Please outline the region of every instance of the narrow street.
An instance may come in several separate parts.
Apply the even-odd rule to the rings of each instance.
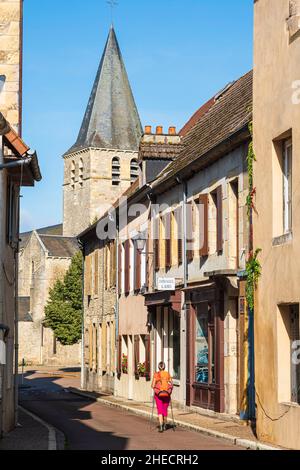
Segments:
[[[175,432],[171,429],[162,435],[157,432],[154,423],[151,428],[148,420],[103,405],[70,393],[68,387],[76,386],[78,379],[70,374],[63,377],[27,372],[23,385],[30,387],[20,391],[20,404],[28,410],[63,432],[66,438],[66,449],[71,450],[212,450],[239,450],[239,448],[228,444],[224,441],[207,437],[195,432],[191,432],[177,428]]]

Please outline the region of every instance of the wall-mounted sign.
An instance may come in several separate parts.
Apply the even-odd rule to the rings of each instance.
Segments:
[[[176,283],[175,278],[158,278],[157,285],[159,291],[175,291],[176,289]]]

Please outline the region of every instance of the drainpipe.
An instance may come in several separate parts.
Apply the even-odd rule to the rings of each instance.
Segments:
[[[25,158],[21,159],[23,160],[18,160],[13,162],[5,163],[0,164],[0,171],[6,169],[8,169],[23,166],[30,164],[33,158],[34,157],[29,157]]]
[[[15,306],[14,304],[15,314],[14,322],[15,334],[14,344],[15,349],[14,380],[14,387],[15,387],[14,391],[15,411],[15,427],[18,423],[18,402],[19,396],[18,392],[19,386],[18,370],[19,356],[19,316],[18,311],[19,307],[18,302],[18,286],[19,264],[19,256],[18,258],[19,250],[19,234],[18,239],[17,247],[14,252],[15,268]],[[17,218],[18,222],[18,235],[20,232],[20,202],[21,196],[19,193],[18,216]]]
[[[182,180],[183,196],[183,217],[182,215],[183,223],[183,258],[184,280],[184,289],[186,289],[188,285],[188,274],[187,251],[187,197],[187,182]],[[186,296],[186,291],[184,291],[184,305],[182,327],[183,350],[185,353],[185,364],[187,364],[187,353],[188,355],[187,346],[187,319]],[[181,380],[183,384],[183,401],[185,407],[186,405],[186,393],[187,371],[186,365],[182,370],[184,371],[182,375]]]
[[[247,306],[248,310],[248,318],[249,316],[248,325],[248,340],[249,356],[248,360],[249,374],[248,399],[248,411],[250,420],[256,420],[255,391],[255,363],[254,340],[255,342],[254,333],[254,311]],[[250,217],[249,240],[249,251],[253,252],[254,248],[253,229],[253,211],[251,208],[250,213]]]
[[[0,253],[3,253],[3,241],[5,236],[3,226],[4,228],[4,219],[5,215],[4,204],[4,174],[0,171]],[[1,386],[0,393],[0,439],[2,434],[3,428],[3,414],[4,386],[3,382],[5,366],[0,364],[0,388]],[[2,268],[1,266],[0,277],[0,301],[3,306],[3,296],[4,292],[3,285],[3,280]],[[0,306],[0,324],[5,320],[2,317],[3,307]],[[0,165],[2,164],[3,160],[2,145],[0,147]],[[2,136],[0,136],[0,144],[3,141]]]
[[[82,253],[82,323],[81,330],[82,328],[81,336],[82,334],[81,356],[81,389],[84,390],[85,386],[85,362],[84,358],[85,346],[85,324],[84,320],[85,318],[84,289],[85,270],[84,255],[84,246],[81,240],[78,240],[79,245]]]
[[[119,266],[120,262],[119,257],[119,244],[120,240],[119,233],[119,219],[117,215],[116,224],[116,241],[115,245],[116,255],[116,293],[115,316],[115,351],[118,351],[119,326],[119,294],[120,290],[119,281]],[[114,394],[117,394],[117,385],[116,387],[117,381],[118,358],[118,354],[115,354],[115,379]]]

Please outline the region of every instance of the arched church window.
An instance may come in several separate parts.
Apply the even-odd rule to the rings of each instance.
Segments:
[[[75,171],[76,173],[75,161],[72,161],[71,166],[71,188],[74,189],[75,189]]]
[[[131,182],[132,183],[136,180],[139,174],[139,167],[137,159],[132,159],[134,160],[131,160],[130,174]]]
[[[118,157],[114,157],[112,161],[112,185],[116,186],[120,185],[120,160]]]
[[[84,170],[83,161],[84,160],[80,159],[79,164],[79,183],[80,187],[83,187],[83,172]]]

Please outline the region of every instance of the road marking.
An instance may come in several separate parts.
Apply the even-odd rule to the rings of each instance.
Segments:
[[[40,418],[19,405],[19,407],[22,411],[41,424],[48,429],[48,450],[51,451],[56,451],[57,449],[56,433],[54,428],[49,424],[44,421]]]

